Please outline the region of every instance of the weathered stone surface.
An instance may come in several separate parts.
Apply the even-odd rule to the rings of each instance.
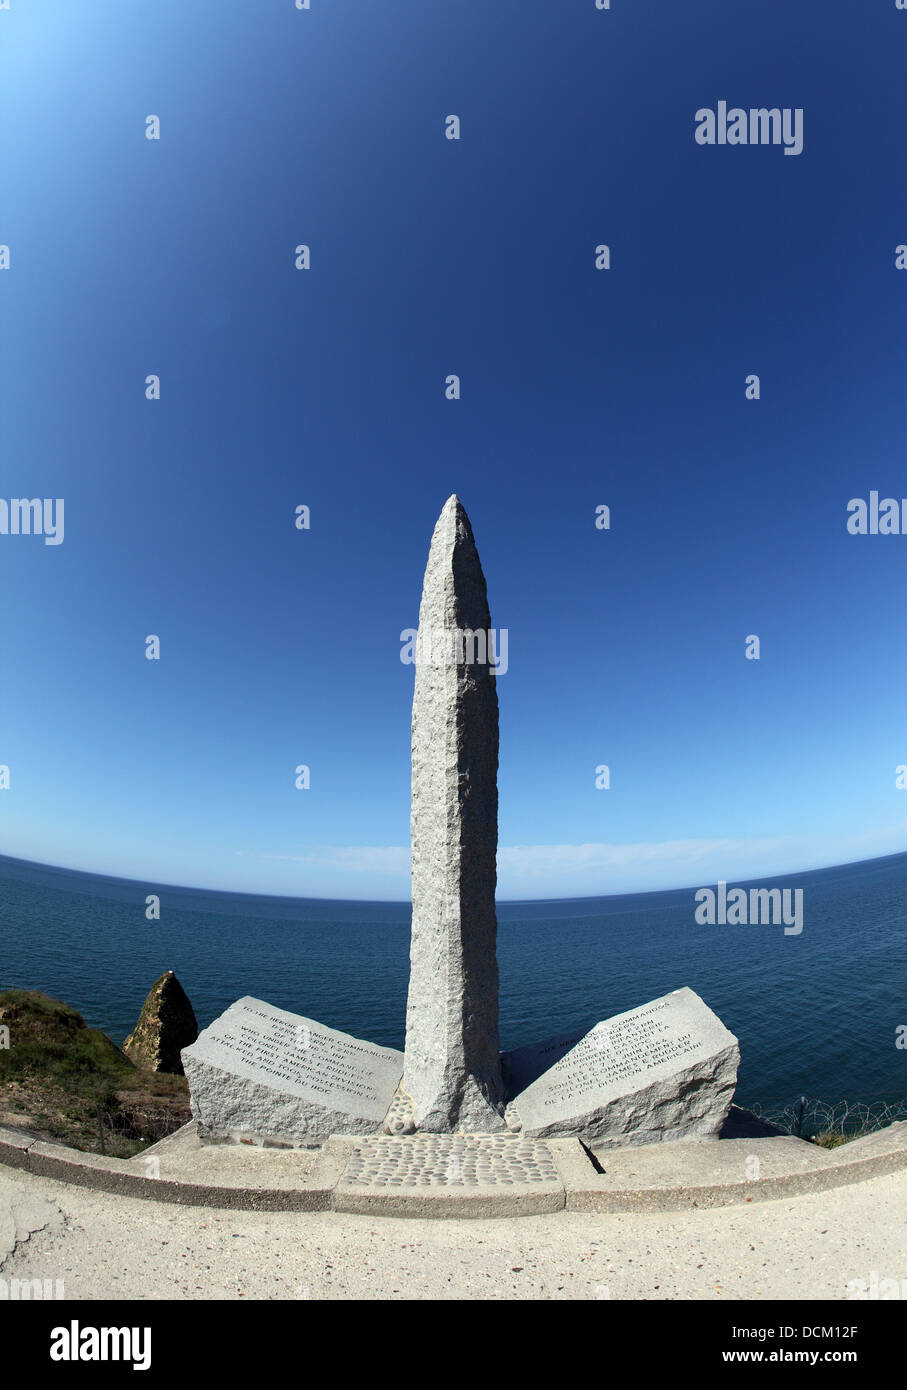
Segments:
[[[471,1135],[457,1133],[368,1138],[349,1142],[351,1146],[348,1163],[338,1182],[333,1197],[334,1210],[374,1215],[399,1215],[426,1217],[502,1217],[537,1214],[561,1209],[565,1203],[564,1185],[548,1144],[509,1136]]]
[[[537,1184],[558,1181],[548,1145],[542,1142],[510,1136],[470,1135],[464,1133],[453,1135],[382,1136],[366,1138],[357,1143],[341,1180],[346,1185],[394,1186],[448,1186],[473,1187],[485,1185]]]
[[[383,1126],[383,1133],[390,1135],[411,1134],[415,1132],[414,1106],[411,1097],[407,1096],[401,1086],[397,1090],[386,1115]]]
[[[501,1055],[502,1071],[506,1094],[511,1098],[525,1090],[529,1085],[547,1072],[563,1057],[579,1044],[586,1035],[585,1031],[573,1031],[551,1037],[540,1043],[527,1045]]]
[[[190,1086],[192,1109],[201,1141],[251,1142],[290,1147],[314,1146],[335,1134],[367,1134],[379,1132],[400,1080],[404,1059],[400,1052],[371,1044],[250,997],[243,997],[200,1034],[196,1044],[183,1050],[183,1062]]]
[[[503,1085],[500,1071],[495,907],[497,824],[498,708],[494,671],[489,659],[477,660],[489,638],[490,621],[485,582],[468,517],[454,495],[445,504],[433,533],[421,599],[412,721],[412,922],[411,967],[406,1026],[404,1091],[412,1098],[414,1123],[423,1132],[492,1131],[503,1128]],[[471,633],[483,634],[473,646]]]
[[[738,1041],[692,990],[684,988],[597,1025],[569,1050],[563,1051],[569,1039],[561,1038],[510,1054],[506,1068],[512,1076],[529,1075],[539,1062],[561,1053],[558,1060],[514,1097],[513,1105],[520,1117],[524,1136],[575,1135],[599,1149],[620,1145],[643,1145],[695,1136],[719,1136],[732,1100],[739,1061]]]
[[[194,1042],[198,1036],[198,1027],[192,1006],[174,973],[168,970],[155,982],[144,1003],[135,1028],[123,1043],[123,1051],[136,1066],[159,1072],[182,1074],[181,1050]]]

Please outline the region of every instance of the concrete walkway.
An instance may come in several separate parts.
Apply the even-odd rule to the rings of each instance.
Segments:
[[[907,1296],[907,1171],[903,1170],[844,1187],[747,1205],[665,1212],[623,1213],[560,1212],[514,1219],[471,1220],[375,1218],[335,1212],[231,1211],[154,1202],[78,1187],[24,1171],[0,1168],[0,1276],[5,1280],[62,1280],[66,1299],[437,1299],[852,1299],[848,1281],[899,1280]]]

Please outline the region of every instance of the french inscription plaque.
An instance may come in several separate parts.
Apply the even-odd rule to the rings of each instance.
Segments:
[[[513,1100],[526,1135],[574,1134],[590,1142],[648,1143],[683,1137],[716,1135],[720,1130],[732,1099],[739,1059],[738,1042],[698,995],[686,987],[597,1025],[571,1046],[567,1036],[514,1052],[505,1059],[505,1074],[517,1080],[522,1075],[537,1075]],[[547,1055],[559,1058],[538,1076]]]

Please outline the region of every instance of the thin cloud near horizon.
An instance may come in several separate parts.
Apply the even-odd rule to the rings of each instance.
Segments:
[[[815,835],[765,837],[760,839],[684,839],[626,844],[603,843],[500,846],[498,852],[498,896],[521,897],[527,889],[553,897],[605,896],[609,894],[680,888],[699,882],[735,881],[814,870],[900,852],[907,848],[907,822],[881,830],[832,837]],[[321,846],[304,853],[233,851],[241,857],[306,865],[311,869],[360,874],[397,882],[398,890],[409,896],[410,850],[405,846]]]

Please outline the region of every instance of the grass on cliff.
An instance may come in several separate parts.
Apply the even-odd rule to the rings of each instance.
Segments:
[[[138,1069],[101,1030],[87,1027],[81,1015],[69,1006],[38,991],[10,990],[0,993],[0,1030],[8,1029],[8,1047],[5,1031],[0,1031],[0,1113],[8,1123],[16,1123],[71,1147],[128,1158],[190,1118],[186,1078]]]
[[[863,1138],[872,1131],[866,1130],[857,1130],[853,1132],[846,1132],[830,1130],[814,1136],[812,1141],[819,1146],[828,1149],[833,1149],[859,1138]]]

